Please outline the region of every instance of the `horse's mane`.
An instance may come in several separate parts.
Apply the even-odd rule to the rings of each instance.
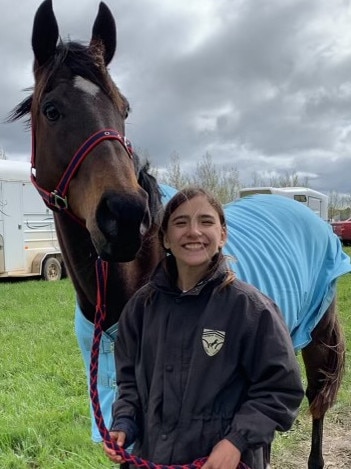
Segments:
[[[142,165],[140,165],[140,161],[138,156],[134,151],[133,156],[135,163],[139,185],[146,191],[149,197],[149,208],[151,215],[153,223],[160,225],[161,220],[163,212],[162,197],[160,188],[155,177],[149,172],[150,168],[150,164],[148,160]]]
[[[31,110],[32,104],[33,95],[30,95],[21,102],[10,112],[8,118],[7,116],[6,122],[10,123],[22,118],[25,116],[29,115]],[[30,116],[26,121],[26,124],[29,128],[30,124]]]
[[[68,68],[73,76],[80,76],[90,81],[98,86],[113,102],[123,117],[129,110],[129,104],[127,100],[121,93],[111,78],[104,63],[103,56],[103,47],[98,42],[88,47],[80,43],[72,41],[66,42],[60,41],[53,56],[44,66],[35,68],[36,84],[35,88],[31,95],[18,104],[10,113],[8,120],[10,123],[27,115],[31,112],[35,115],[37,113],[42,94],[52,88],[54,78],[59,70],[64,66]]]

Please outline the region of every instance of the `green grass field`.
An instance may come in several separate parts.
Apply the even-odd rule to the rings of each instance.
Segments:
[[[13,282],[0,282],[0,324],[1,328],[0,377],[0,469],[53,469],[58,468],[83,469],[112,467],[103,453],[100,445],[92,443],[90,439],[90,421],[86,380],[83,365],[74,334],[74,292],[69,279],[58,282],[29,281]],[[348,343],[346,374],[337,404],[328,415],[328,426],[340,430],[350,427],[351,401],[350,343],[351,339],[351,276],[347,275],[340,279],[338,287],[338,305]],[[277,469],[302,468],[307,466],[296,463],[299,457],[305,460],[306,444],[310,437],[310,423],[305,402],[293,430],[276,438],[274,445],[273,468]],[[346,249],[351,256],[351,248]]]

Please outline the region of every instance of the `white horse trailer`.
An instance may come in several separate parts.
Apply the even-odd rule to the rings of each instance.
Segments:
[[[244,188],[240,190],[239,195],[240,198],[250,195],[257,194],[274,194],[284,196],[295,200],[302,203],[310,208],[325,221],[328,221],[328,196],[317,191],[304,187],[253,187],[251,188]]]
[[[30,166],[28,162],[5,160],[0,160],[0,278],[11,277],[19,277],[40,276],[46,280],[59,280],[64,272],[63,262],[57,239],[52,212],[46,206],[30,180]]]

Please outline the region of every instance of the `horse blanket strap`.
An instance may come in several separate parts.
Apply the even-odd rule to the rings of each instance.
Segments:
[[[32,155],[32,165],[31,178],[32,182],[48,207],[55,211],[68,211],[68,205],[67,194],[70,182],[84,160],[96,145],[105,140],[117,140],[123,147],[131,158],[133,158],[133,150],[130,141],[124,136],[117,131],[112,129],[102,129],[91,136],[82,144],[73,157],[63,174],[55,190],[50,192],[38,186],[36,179],[34,159],[35,153],[34,135],[33,134]]]
[[[122,448],[117,445],[113,442],[105,425],[99,401],[97,382],[100,341],[103,331],[103,325],[106,315],[106,292],[108,272],[108,263],[99,257],[96,262],[97,290],[97,300],[94,326],[94,334],[91,352],[90,375],[90,396],[92,405],[94,412],[94,417],[102,438],[107,446],[112,449],[128,463],[130,463],[137,467],[148,469],[200,469],[206,461],[207,457],[197,459],[190,464],[180,465],[163,465],[154,463],[130,454]],[[238,469],[251,469],[245,464],[240,462]]]

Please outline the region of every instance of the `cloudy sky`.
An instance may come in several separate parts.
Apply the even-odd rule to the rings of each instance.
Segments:
[[[171,155],[179,154],[182,168],[190,170],[208,151],[214,162],[222,167],[226,165],[238,168],[241,183],[250,186],[254,172],[264,177],[296,173],[302,178],[308,176],[311,187],[322,192],[334,191],[351,193],[351,4],[348,0],[106,0],[116,19],[118,34],[118,51],[109,68],[112,76],[131,104],[132,112],[127,122],[127,135],[136,149],[150,156],[153,165],[162,168],[170,164]],[[29,93],[23,90],[33,85],[32,70],[32,54],[30,42],[33,17],[41,0],[27,0],[14,4],[12,0],[2,0],[0,7],[0,119],[5,119],[11,109]],[[98,9],[98,0],[52,0],[62,38],[89,42],[92,25]],[[9,159],[30,159],[30,135],[22,123],[10,124],[0,123],[0,147]]]

